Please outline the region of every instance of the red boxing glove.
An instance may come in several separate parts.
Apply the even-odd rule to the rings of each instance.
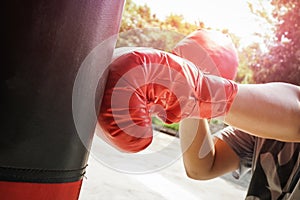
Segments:
[[[205,75],[191,62],[172,54],[154,49],[142,48],[128,49],[118,54],[108,69],[108,75],[98,119],[99,123],[103,130],[106,137],[113,145],[122,150],[128,152],[137,152],[146,148],[152,142],[152,127],[151,116],[156,114],[163,120],[168,123],[178,122],[182,119],[187,117],[210,118],[224,115],[229,110],[237,91],[237,85],[232,81],[215,76]]]
[[[178,43],[172,51],[176,55],[189,60],[195,64],[202,72],[223,77],[224,78],[233,80],[236,77],[238,64],[238,55],[235,47],[230,37],[226,34],[224,34],[218,31],[210,30],[200,29],[193,32],[186,37]]]

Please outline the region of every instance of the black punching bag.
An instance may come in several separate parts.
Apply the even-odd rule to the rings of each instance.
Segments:
[[[113,35],[118,34],[124,1],[123,0],[5,0],[2,10],[2,26],[1,77],[1,128],[0,151],[0,200],[20,200],[24,199],[37,200],[55,200],[59,199],[66,200],[78,199],[83,176],[87,165],[89,140],[85,145],[79,136],[74,121],[72,110],[72,95],[74,83],[79,69],[86,56],[98,45]],[[82,122],[88,125],[85,133],[86,138],[92,138],[96,121]],[[111,56],[115,43],[110,43],[105,48]]]

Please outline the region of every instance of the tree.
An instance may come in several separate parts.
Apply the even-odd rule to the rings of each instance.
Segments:
[[[120,29],[120,32],[124,32],[125,31],[139,28],[143,28],[149,23],[151,23],[151,15],[150,8],[147,6],[139,6],[135,4],[132,0],[127,0],[125,5],[123,13],[122,18]]]
[[[172,14],[168,15],[165,20],[159,20],[156,15],[151,12],[150,8],[146,5],[141,6],[136,4],[131,0],[127,0],[124,9],[120,28],[120,32],[116,47],[129,46],[138,46],[151,47],[159,49],[166,51],[171,51],[174,46],[186,35],[200,27],[198,25],[189,23],[184,21],[184,17],[182,15]]]
[[[268,47],[268,51],[265,53],[261,53],[261,52],[257,54],[257,63],[252,65],[253,75],[254,81],[258,83],[272,82],[277,81],[286,82],[298,85],[300,85],[300,13],[300,4],[299,0],[272,0],[273,9],[272,16],[275,20],[269,22],[273,24],[275,33],[273,38],[269,38],[270,40],[272,39],[271,43]],[[262,17],[268,19],[264,16],[260,16]]]

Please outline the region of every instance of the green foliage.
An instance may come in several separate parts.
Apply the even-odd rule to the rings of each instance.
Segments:
[[[122,32],[134,29],[154,28],[158,28],[161,30],[165,30],[177,32],[185,35],[195,30],[200,27],[198,25],[189,23],[184,21],[184,16],[175,14],[171,14],[163,21],[158,19],[155,14],[152,14],[150,9],[147,5],[139,6],[135,4],[132,0],[127,0],[125,6],[123,14],[121,23],[120,32]]]
[[[147,5],[139,6],[135,4],[132,0],[127,0],[125,6],[123,13],[121,24],[119,37],[117,43],[116,47],[129,46],[136,46],[151,47],[159,49],[166,51],[170,51],[175,45],[177,43],[185,36],[200,27],[195,24],[186,23],[182,15],[171,14],[163,21],[157,19],[156,15],[151,13],[150,9]]]
[[[253,63],[256,63],[257,59],[256,57],[259,51],[260,53],[260,46],[258,43],[254,43],[252,44],[247,46],[240,49],[238,53],[239,57],[239,66],[237,76],[235,80],[236,82],[244,84],[249,84],[254,83],[253,78],[253,72],[250,67]]]
[[[179,125],[178,123],[168,124],[164,123],[159,119],[156,117],[152,117],[152,123],[157,125],[172,129],[176,131],[180,130],[179,129]]]
[[[239,63],[237,75],[235,79],[235,81],[239,83],[246,84],[253,83],[253,74],[251,68],[249,67],[249,63],[253,61],[256,54],[255,52],[257,51],[258,44],[254,44],[247,46],[242,46],[241,48],[240,42],[240,38],[235,35],[234,34],[225,32],[225,33],[229,34],[233,42],[237,48],[238,53]]]
[[[267,46],[268,50],[266,53],[258,52],[256,56],[257,59],[255,64],[252,64],[253,76],[255,82],[260,83],[272,82],[277,81],[286,82],[298,85],[300,85],[300,14],[300,4],[299,0],[272,0],[272,5],[274,6],[272,14],[274,20],[266,20],[273,25],[275,33],[273,38],[269,38]],[[263,19],[265,17],[260,15]]]
[[[148,24],[155,23],[159,23],[155,16],[151,16],[151,12],[149,7],[147,5],[141,6],[136,5],[132,0],[126,0],[126,1],[122,17],[121,25],[120,28],[120,32],[123,32],[129,30],[148,27],[147,26]]]
[[[149,47],[158,49],[170,52],[178,42],[182,39],[183,39],[184,35],[174,31],[162,30],[158,28],[145,28],[141,29],[134,29],[123,32],[119,34],[119,37],[117,42],[116,47],[128,47],[132,46],[145,47]]]
[[[127,0],[123,14],[122,19],[119,37],[117,42],[116,47],[131,46],[150,47],[170,52],[175,45],[185,36],[199,28],[203,28],[212,29],[209,27],[205,27],[203,22],[192,24],[185,21],[183,15],[171,14],[165,18],[167,19],[162,21],[156,18],[156,15],[151,13],[151,11],[149,7],[145,5],[141,6],[136,5],[132,0]],[[252,72],[249,67],[249,62],[253,59],[254,45],[249,48],[245,48],[239,51],[240,63],[236,81],[242,83],[252,83]],[[230,34],[236,46],[239,47],[239,38],[233,34],[228,32],[228,30],[221,30],[225,33]]]

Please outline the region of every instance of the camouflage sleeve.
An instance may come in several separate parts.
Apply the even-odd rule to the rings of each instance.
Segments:
[[[244,175],[250,170],[251,170],[253,157],[254,150],[256,137],[250,135],[244,132],[229,126],[216,133],[215,136],[216,137],[226,142],[234,151],[238,156],[240,159],[240,165],[239,169],[233,172],[232,175],[237,179],[241,178]]]

